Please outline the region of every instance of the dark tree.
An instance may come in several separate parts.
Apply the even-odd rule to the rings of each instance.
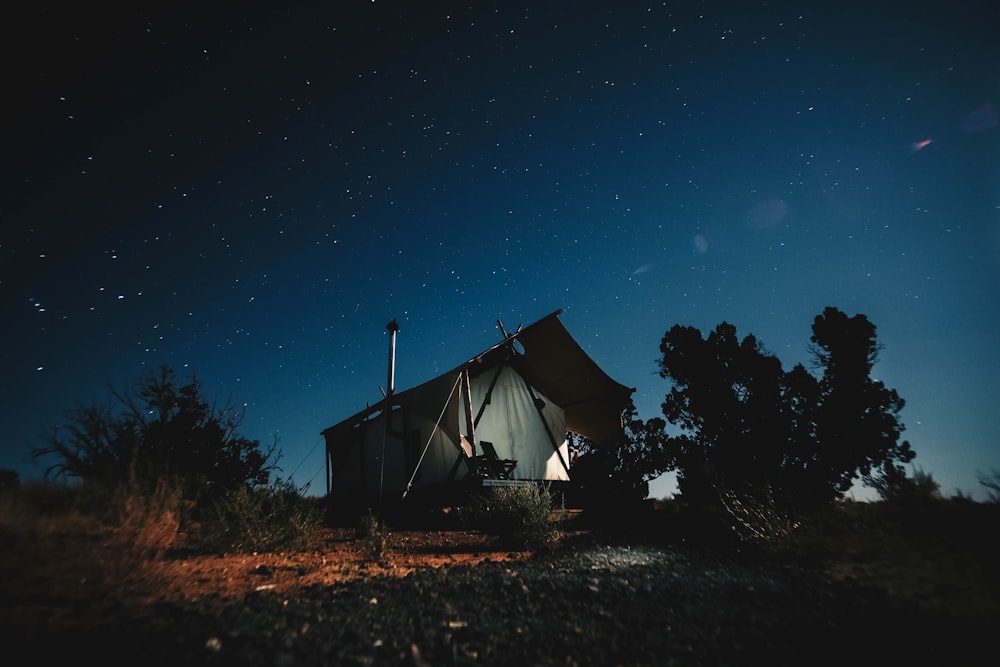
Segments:
[[[1000,470],[992,469],[989,474],[985,473],[981,471],[977,471],[977,479],[981,485],[987,489],[989,503],[1000,503]]]
[[[682,429],[682,435],[671,438],[665,451],[671,468],[677,470],[680,495],[696,505],[715,504],[723,492],[772,497],[789,502],[816,504],[830,500],[849,488],[855,478],[914,458],[907,442],[896,444],[902,428],[897,416],[904,403],[896,393],[869,377],[877,349],[874,326],[862,315],[850,318],[830,307],[814,322],[813,351],[823,376],[817,379],[799,364],[785,373],[778,358],[766,352],[752,334],[740,340],[733,325],[723,322],[705,338],[694,327],[673,326],[661,341],[660,375],[674,383],[661,406],[668,421]]]
[[[664,419],[655,418],[645,421],[639,419],[634,403],[630,399],[623,413],[624,434],[618,441],[608,446],[600,446],[575,434],[569,434],[580,455],[573,465],[572,479],[589,495],[602,504],[618,501],[627,503],[644,499],[648,494],[648,482],[666,471],[666,461],[663,451],[666,439]]]
[[[55,429],[46,439],[44,445],[31,451],[35,458],[55,460],[45,471],[48,477],[70,477],[116,486],[130,480],[149,485],[166,478],[180,481],[186,493],[199,493],[209,489],[220,492],[244,485],[265,486],[280,457],[275,445],[263,453],[259,442],[239,435],[243,412],[228,405],[218,409],[202,398],[200,382],[192,375],[189,383],[179,384],[172,369],[166,366],[143,374],[134,389],[122,391],[111,390],[111,400],[102,405],[81,406],[68,411],[68,424]]]
[[[787,397],[789,393],[779,359],[766,353],[753,335],[738,340],[735,327],[723,321],[704,340],[697,329],[677,325],[667,332],[661,343],[660,375],[674,382],[662,406],[666,420],[682,428],[684,434],[671,439],[667,451],[673,468],[678,471],[679,492],[689,502],[701,505],[717,502],[720,488],[745,493],[777,484],[784,465],[794,424]]]
[[[815,414],[816,432],[816,455],[811,477],[818,483],[838,493],[846,492],[857,477],[870,481],[873,474],[905,475],[900,464],[911,462],[915,455],[907,441],[898,442],[904,428],[898,417],[905,403],[896,391],[888,388],[880,381],[871,378],[870,373],[878,357],[876,327],[863,315],[849,316],[829,306],[814,321],[811,340],[816,361],[822,370],[819,399]]]

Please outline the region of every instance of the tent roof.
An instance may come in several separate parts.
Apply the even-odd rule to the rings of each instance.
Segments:
[[[503,340],[448,372],[413,388],[395,394],[389,399],[393,405],[413,408],[436,422],[451,394],[457,375],[465,369],[475,376],[507,361],[533,387],[564,410],[568,429],[598,443],[610,443],[622,433],[621,414],[634,390],[612,379],[595,363],[571,336],[558,318],[562,311],[556,311],[538,321],[506,336]],[[384,408],[384,400],[323,431],[323,435],[336,435],[348,430]]]

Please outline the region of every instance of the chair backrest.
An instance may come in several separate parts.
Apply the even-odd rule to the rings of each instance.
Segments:
[[[488,441],[483,441],[481,440],[479,444],[482,448],[485,455],[490,459],[499,460],[499,457],[492,442]]]
[[[488,475],[497,479],[510,479],[513,471],[517,464],[516,460],[500,458],[492,442],[488,441],[479,441],[483,451],[483,455],[476,458],[482,461]]]

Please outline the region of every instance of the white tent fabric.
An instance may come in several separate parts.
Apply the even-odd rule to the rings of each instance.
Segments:
[[[489,407],[484,411],[479,423],[475,428],[475,442],[491,441],[500,457],[518,461],[512,475],[514,479],[569,480],[569,474],[560,461],[568,462],[568,445],[565,438],[565,422],[564,411],[543,396],[538,396],[544,403],[541,417],[523,379],[508,365],[501,370],[493,389]],[[483,374],[471,381],[472,406],[474,410],[484,402],[492,378]],[[459,423],[466,423],[463,404]],[[553,436],[560,450],[552,444]]]

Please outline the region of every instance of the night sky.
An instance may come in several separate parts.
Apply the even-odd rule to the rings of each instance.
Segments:
[[[3,29],[5,122],[0,149],[0,352],[2,363],[0,468],[16,469],[23,481],[41,477],[27,451],[76,404],[101,401],[149,368],[169,364],[184,378],[196,373],[209,400],[247,407],[241,434],[281,448],[281,473],[312,493],[324,492],[322,430],[379,399],[387,378],[387,322],[398,320],[396,390],[404,390],[452,368],[501,339],[497,319],[510,331],[562,308],[564,325],[609,376],[635,388],[640,417],[654,417],[669,386],[657,373],[658,341],[674,323],[709,331],[723,320],[756,337],[788,367],[809,360],[810,324],[829,305],[874,322],[883,349],[873,374],[904,397],[904,436],[918,453],[913,465],[932,476],[944,493],[986,497],[976,473],[1000,468],[1000,126],[1000,44],[987,3],[819,2],[784,3],[448,3],[378,2],[234,3],[224,10],[179,1],[160,8],[118,7],[114,16],[80,3],[23,8]],[[652,485],[653,498],[674,491],[666,478]]]

